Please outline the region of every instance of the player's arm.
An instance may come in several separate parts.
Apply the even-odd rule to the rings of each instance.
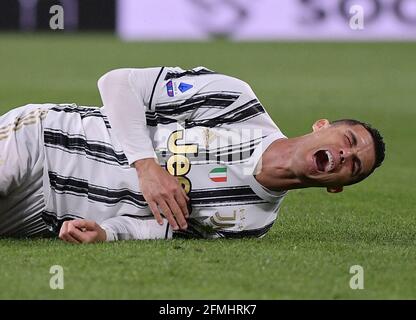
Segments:
[[[59,238],[67,242],[79,244],[82,243],[90,243],[107,241],[128,240],[163,239],[172,237],[172,230],[169,226],[167,221],[165,219],[162,225],[158,224],[154,219],[143,219],[124,216],[118,216],[104,221],[100,225],[93,221],[87,220],[73,220],[64,222],[60,231]]]
[[[148,68],[144,69],[119,69],[110,71],[99,79],[98,86],[103,103],[110,123],[123,148],[129,163],[135,166],[139,179],[141,191],[157,221],[163,225],[162,215],[159,210],[160,209],[171,225],[175,229],[187,227],[185,218],[189,216],[187,205],[188,198],[176,178],[172,176],[157,163],[153,146],[146,123],[145,110],[151,101],[155,84],[160,74],[161,68]]]
[[[106,241],[129,240],[138,240],[161,239],[165,239],[172,238],[172,229],[165,218],[162,225],[158,224],[154,219],[149,219],[137,217],[123,216],[120,216],[108,219],[101,223],[101,227],[106,231]]]

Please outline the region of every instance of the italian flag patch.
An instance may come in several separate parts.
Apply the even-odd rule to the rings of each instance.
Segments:
[[[226,182],[227,180],[227,168],[225,167],[219,167],[210,171],[209,176],[210,179],[215,182]]]

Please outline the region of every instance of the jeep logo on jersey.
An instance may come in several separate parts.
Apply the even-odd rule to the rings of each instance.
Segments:
[[[209,172],[209,177],[212,181],[217,182],[227,182],[227,168],[225,167],[219,167],[214,169]]]
[[[191,191],[191,181],[185,176],[189,172],[191,168],[191,164],[189,160],[186,156],[188,154],[198,154],[198,144],[188,144],[184,143],[185,138],[184,135],[184,130],[176,130],[170,134],[167,144],[168,149],[172,154],[167,161],[166,166],[167,171],[173,176],[177,177],[179,182],[182,186],[187,194]],[[177,143],[182,140],[182,143]]]

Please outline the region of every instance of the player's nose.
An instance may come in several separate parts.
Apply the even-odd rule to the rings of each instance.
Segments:
[[[340,149],[340,160],[341,164],[345,163],[346,161],[354,155],[354,149],[353,151],[350,147],[349,149]]]

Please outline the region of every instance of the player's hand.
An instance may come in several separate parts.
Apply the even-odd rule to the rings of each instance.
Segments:
[[[151,210],[158,223],[162,226],[163,220],[160,209],[174,230],[183,229],[187,228],[186,218],[189,218],[189,213],[187,203],[189,199],[182,187],[174,176],[171,175],[165,170],[153,159],[147,159],[139,160],[134,163],[139,177],[141,191]]]
[[[78,219],[80,220],[75,220],[65,221],[60,229],[59,238],[65,241],[73,243],[90,243],[102,241],[106,241],[106,234],[105,230],[100,227],[96,222],[88,220]]]

